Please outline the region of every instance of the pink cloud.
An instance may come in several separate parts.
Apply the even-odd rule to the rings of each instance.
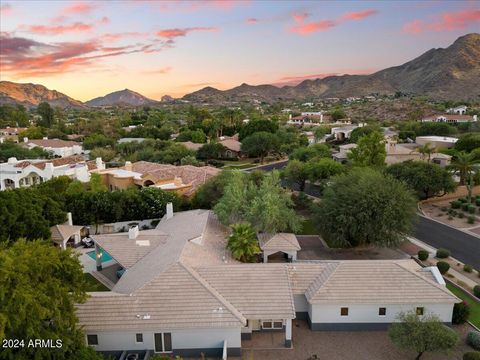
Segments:
[[[107,33],[100,36],[100,39],[107,42],[113,42],[121,40],[128,38],[142,38],[146,37],[151,34],[147,33],[137,32],[123,32],[121,33]]]
[[[368,9],[366,10],[354,12],[348,12],[344,14],[339,18],[344,21],[353,20],[360,20],[373,15],[378,14],[378,11],[374,9]]]
[[[296,33],[302,35],[307,35],[313,33],[322,31],[326,31],[336,26],[336,22],[329,20],[320,20],[322,21],[304,23],[294,26],[293,26],[289,28],[289,32]]]
[[[96,6],[91,3],[79,2],[77,2],[65,7],[61,10],[61,14],[63,15],[82,14],[87,14],[94,10]]]
[[[94,27],[92,25],[79,22],[65,25],[56,25],[52,26],[44,25],[33,25],[26,27],[27,31],[38,34],[44,34],[55,35],[67,33],[78,33],[91,31]]]
[[[256,18],[249,18],[245,20],[245,23],[250,24],[256,24],[260,21]]]
[[[419,34],[424,32],[433,31],[438,32],[445,31],[464,30],[469,26],[475,24],[480,23],[480,8],[473,8],[471,9],[467,9],[454,12],[446,12],[435,15],[428,21],[417,19],[405,24],[402,30],[404,33],[415,34]]]
[[[306,12],[302,12],[304,13],[294,13],[293,12],[292,17],[295,22],[302,22],[307,18],[311,15],[310,14]]]
[[[0,15],[4,15],[5,16],[11,14],[13,10],[11,5],[7,3],[5,4],[0,5]]]
[[[141,4],[148,4],[161,11],[184,12],[191,12],[200,11],[206,9],[210,9],[224,11],[229,11],[236,7],[250,4],[252,0],[185,0],[181,1],[177,0],[164,0],[160,1],[144,0],[130,0],[129,2],[136,5]]]
[[[212,27],[192,27],[190,28],[180,28],[164,29],[157,32],[156,35],[163,38],[167,38],[172,39],[178,37],[183,37],[187,35],[188,33],[193,32],[213,32],[218,31],[218,28]]]
[[[169,66],[158,69],[152,70],[148,70],[141,72],[144,74],[150,74],[154,75],[155,74],[165,74],[169,73],[172,69],[173,68]]]

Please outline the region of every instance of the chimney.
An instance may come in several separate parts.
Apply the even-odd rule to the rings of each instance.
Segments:
[[[96,161],[96,166],[98,170],[104,170],[105,168],[105,164],[103,162],[101,157],[97,157],[95,161]]]
[[[18,161],[16,157],[12,157],[8,158],[7,162],[9,163],[7,164],[16,164]]]
[[[24,137],[23,139],[24,143],[28,143],[29,140],[28,137]]]
[[[129,239],[133,240],[137,238],[139,234],[139,230],[138,225],[137,225],[130,227],[128,233]]]
[[[132,163],[130,161],[126,161],[125,164],[125,170],[129,171],[133,171]]]
[[[173,216],[173,205],[170,201],[169,203],[167,203],[166,209],[166,213],[167,219],[171,219]]]
[[[50,175],[52,178],[54,171],[54,164],[51,162],[49,162],[45,164],[45,170],[46,174]]]
[[[72,214],[73,213],[69,212],[67,214],[67,219],[68,225],[72,226],[73,224]]]

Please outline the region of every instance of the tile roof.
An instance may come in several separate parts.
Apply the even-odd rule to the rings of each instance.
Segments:
[[[240,152],[241,150],[241,142],[240,142],[237,140],[231,138],[227,138],[218,142],[228,149],[235,152]]]
[[[299,251],[301,248],[295,235],[291,233],[283,233],[271,234],[263,233],[257,235],[259,242],[261,250],[282,251]]]
[[[56,225],[51,227],[50,229],[52,234],[52,240],[56,242],[62,242],[65,240],[78,233],[84,228],[83,226],[79,226],[64,224],[59,224],[61,225]]]
[[[267,318],[276,319],[291,319],[295,318],[295,311],[292,293],[289,283],[287,267],[283,264],[239,264],[237,265],[227,265],[207,266],[196,268],[197,272],[228,301],[248,319],[263,319]]]
[[[338,262],[335,267],[331,267],[325,272],[320,273],[319,276],[309,288],[306,293],[307,300],[312,303],[330,303],[371,304],[380,302],[394,304],[417,303],[454,303],[459,300],[443,286],[412,270],[412,260],[350,260]]]
[[[43,147],[56,148],[71,147],[76,145],[80,145],[80,143],[73,141],[69,141],[58,139],[34,139],[28,141],[28,144],[32,144]]]
[[[167,268],[145,287],[130,295],[120,294],[113,292],[101,294],[95,293],[83,304],[77,305],[77,314],[80,323],[86,330],[105,331],[109,330],[156,329],[169,330],[169,329],[238,327],[244,326],[246,322],[245,318],[214,289],[202,279],[192,270],[180,263],[174,263]]]
[[[201,148],[204,144],[198,143],[194,143],[190,141],[186,141],[184,142],[177,142],[180,144],[186,147],[187,149],[196,151]]]
[[[30,165],[32,165],[40,169],[44,170],[47,163],[52,163],[54,167],[57,167],[72,164],[81,163],[85,163],[84,157],[80,155],[73,155],[71,156],[41,161],[33,161],[27,160],[18,162],[14,167],[24,168]]]

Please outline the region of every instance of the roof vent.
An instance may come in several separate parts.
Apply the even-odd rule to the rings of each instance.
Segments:
[[[148,314],[145,314],[145,316],[144,314],[142,318],[145,320],[147,320],[151,318],[152,317]]]

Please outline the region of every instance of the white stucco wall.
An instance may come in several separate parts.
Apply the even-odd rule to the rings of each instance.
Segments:
[[[294,302],[295,312],[307,312],[308,310],[308,303],[304,294],[294,294],[293,297]]]
[[[222,348],[225,339],[229,348],[241,348],[241,342],[240,327],[237,328],[212,329],[176,330],[141,331],[115,332],[101,332],[87,331],[86,334],[97,334],[98,338],[98,345],[93,347],[98,351],[138,350],[154,349],[154,333],[169,332],[172,334],[172,344],[173,350],[180,349],[191,349]],[[143,343],[135,343],[135,333],[143,333]]]
[[[433,313],[440,317],[443,322],[451,322],[453,309],[453,304],[424,304],[402,305],[395,304],[361,305],[337,304],[333,305],[323,304],[313,304],[310,316],[312,323],[389,323],[394,322],[396,317],[399,313],[413,310],[417,307],[424,307],[424,314]],[[349,307],[349,312],[348,316],[340,316],[340,307]],[[386,316],[378,316],[379,307],[386,307]]]

